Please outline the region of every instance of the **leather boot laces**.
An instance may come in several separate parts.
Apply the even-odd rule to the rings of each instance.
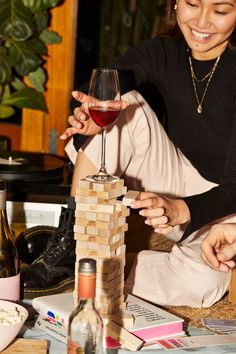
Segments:
[[[41,256],[44,260],[45,261],[50,263],[53,260],[59,257],[65,253],[65,248],[67,249],[71,246],[73,239],[73,225],[74,211],[72,210],[67,209],[61,216],[60,222],[58,227],[54,234],[49,241],[47,245],[46,249]],[[63,247],[63,245],[66,246],[66,247]]]

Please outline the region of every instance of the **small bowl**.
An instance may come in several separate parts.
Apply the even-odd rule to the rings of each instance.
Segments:
[[[21,329],[28,316],[28,311],[22,306],[9,301],[1,300],[0,301],[0,310],[4,309],[2,310],[10,311],[15,308],[20,311],[20,313],[22,317],[21,321],[18,322],[14,324],[0,324],[0,334],[1,332],[0,339],[0,352],[4,350],[15,338]]]

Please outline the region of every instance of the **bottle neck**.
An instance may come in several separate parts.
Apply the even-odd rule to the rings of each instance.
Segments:
[[[79,300],[94,302],[95,297],[96,285],[96,274],[83,274],[79,273],[78,278],[78,296]]]
[[[78,300],[78,304],[82,309],[82,307],[85,308],[83,307],[90,308],[94,308],[95,304],[95,299],[93,298],[86,299],[80,298]]]
[[[0,210],[6,209],[6,190],[0,190]]]

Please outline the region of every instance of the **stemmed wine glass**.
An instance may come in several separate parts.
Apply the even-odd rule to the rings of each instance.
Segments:
[[[117,70],[113,69],[103,68],[96,68],[98,69],[93,69],[90,81],[88,95],[96,99],[91,101],[88,107],[90,115],[93,120],[98,126],[102,128],[102,141],[101,160],[101,164],[100,169],[97,174],[88,176],[87,175],[86,179],[92,181],[108,183],[109,182],[114,182],[120,179],[117,176],[109,175],[106,170],[105,163],[106,135],[106,129],[112,124],[116,121],[120,112],[121,103],[120,98],[120,88],[118,74]]]

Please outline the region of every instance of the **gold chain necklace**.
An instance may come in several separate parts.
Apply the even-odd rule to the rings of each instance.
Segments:
[[[201,114],[203,109],[202,110],[202,105],[206,95],[207,90],[213,75],[215,71],[217,66],[220,59],[220,56],[218,56],[210,72],[201,80],[197,80],[193,69],[191,56],[189,54],[189,60],[191,75],[194,91],[196,99],[198,105],[197,110],[198,113]],[[201,100],[199,98],[196,87],[195,80],[199,82],[200,82],[204,81],[208,76],[209,78],[206,84]]]

